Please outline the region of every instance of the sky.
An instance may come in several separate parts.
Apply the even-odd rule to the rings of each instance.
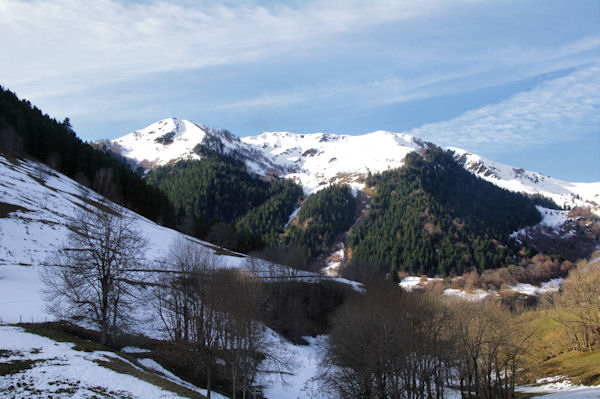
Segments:
[[[567,181],[600,181],[600,0],[481,1],[475,0],[264,1],[0,0],[0,84],[59,120],[69,117],[77,134],[86,141],[116,138],[170,116],[228,130],[241,138],[266,131],[317,132],[358,135],[380,130],[412,134],[442,146],[460,147],[496,161],[536,171]]]

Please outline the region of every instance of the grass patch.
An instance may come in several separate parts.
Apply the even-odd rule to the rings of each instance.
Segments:
[[[177,384],[155,374],[142,371],[133,367],[129,364],[119,359],[112,359],[109,361],[104,361],[96,360],[95,362],[104,367],[119,373],[131,375],[140,380],[144,381],[168,391],[178,394],[178,395],[194,399],[204,399],[205,397],[197,392]]]
[[[600,385],[600,350],[591,352],[581,352],[569,351],[544,362],[543,366],[548,375],[561,375],[568,376],[572,383],[578,385]]]
[[[17,211],[26,212],[30,212],[32,211],[28,209],[17,205],[9,204],[4,202],[0,202],[0,218],[7,218],[9,214]]]
[[[71,194],[74,196],[79,199],[83,202],[91,206],[95,207],[101,211],[119,217],[123,216],[112,208],[106,205],[91,199],[75,194]]]
[[[562,375],[570,379],[573,384],[582,385],[600,385],[600,348],[592,352],[578,352],[572,350],[564,334],[563,326],[554,319],[554,314],[547,310],[538,310],[524,313],[523,320],[533,333],[527,345],[528,352],[524,359],[524,369],[520,383],[532,383],[541,378]]]
[[[4,349],[0,349],[0,358],[7,358],[9,357],[22,355],[22,353],[17,351],[6,350]]]
[[[99,344],[100,336],[98,332],[87,330],[83,328],[67,322],[62,321],[60,322],[33,323],[27,323],[17,324],[27,332],[46,337],[58,342],[69,342],[75,344],[72,349],[86,352],[99,351],[109,351],[111,350],[103,345]]]
[[[43,361],[44,360],[15,360],[8,362],[4,363],[0,363],[0,376],[12,375],[28,369],[32,368],[35,363]]]

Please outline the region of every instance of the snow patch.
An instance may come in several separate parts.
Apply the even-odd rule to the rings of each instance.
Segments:
[[[600,398],[600,386],[591,386],[575,385],[564,376],[553,376],[555,377],[550,377],[538,379],[535,384],[516,387],[516,391],[519,392],[531,394],[546,394],[542,397],[553,399],[563,398],[568,399],[583,398]]]
[[[487,291],[481,289],[477,289],[471,292],[465,291],[466,290],[453,289],[449,288],[444,291],[443,295],[461,298],[469,301],[478,302],[482,301],[487,297],[491,295],[491,293]]]

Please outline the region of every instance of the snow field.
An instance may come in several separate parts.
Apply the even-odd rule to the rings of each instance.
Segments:
[[[48,338],[28,333],[19,327],[1,326],[0,331],[0,351],[0,359],[2,363],[30,361],[32,367],[14,374],[9,374],[0,379],[0,396],[16,398],[41,397],[87,398],[97,396],[115,398],[127,397],[144,399],[149,398],[181,398],[177,394],[163,389],[130,375],[119,373],[102,366],[97,362],[109,362],[116,359],[132,366],[143,372],[141,368],[137,367],[125,359],[111,352],[85,352],[72,349],[73,344],[54,341]]]

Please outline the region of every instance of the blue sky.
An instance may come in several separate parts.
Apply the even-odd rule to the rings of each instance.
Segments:
[[[571,181],[600,181],[600,1],[501,1],[454,0],[392,1],[232,1],[0,0],[0,84],[24,97],[57,119],[69,116],[78,135],[86,140],[118,137],[172,115],[217,128],[224,128],[241,137],[266,131],[317,132],[362,134],[377,130],[410,133],[441,145],[460,147],[492,159]]]

